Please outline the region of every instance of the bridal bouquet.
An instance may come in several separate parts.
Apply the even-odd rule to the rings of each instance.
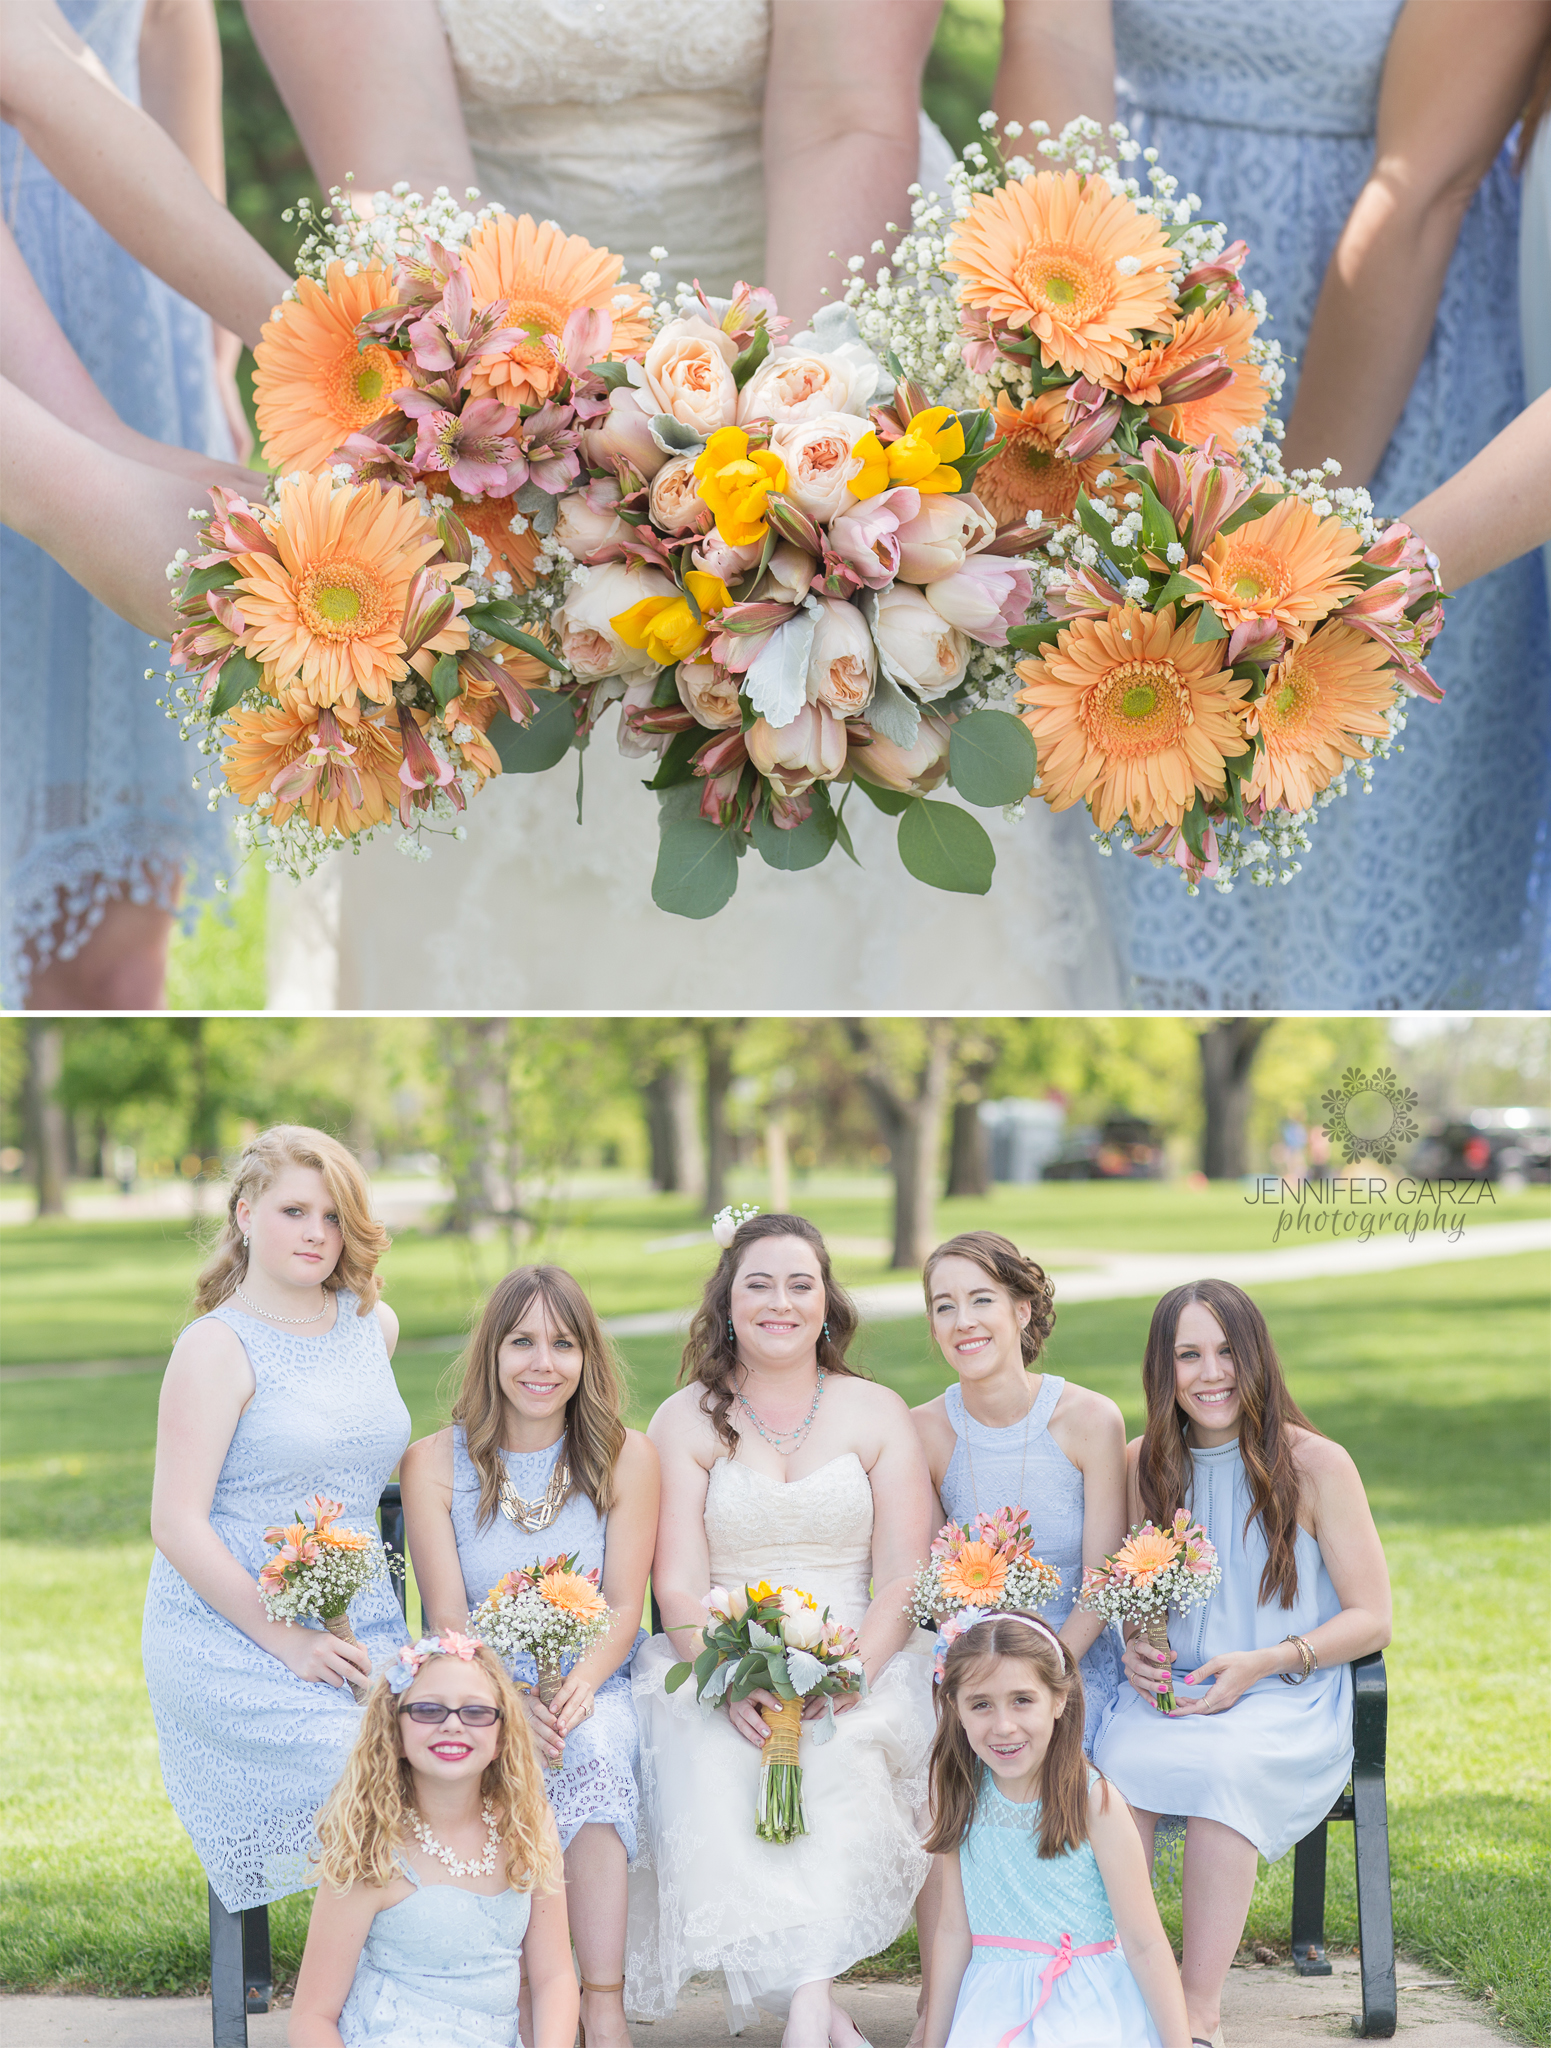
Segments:
[[[377,1534],[338,1526],[344,1505],[319,1494],[298,1511],[293,1524],[272,1526],[264,1532],[264,1542],[276,1548],[257,1575],[260,1598],[270,1619],[288,1623],[316,1619],[341,1642],[357,1642],[348,1619],[348,1603],[369,1584],[389,1576],[389,1563]],[[365,1699],[367,1690],[351,1679],[351,1688],[358,1702]]]
[[[936,1628],[948,1616],[970,1607],[988,1612],[1000,1609],[1035,1610],[1061,1593],[1061,1573],[1034,1554],[1027,1509],[1007,1505],[991,1514],[980,1513],[968,1527],[949,1520],[932,1543],[929,1559],[917,1571],[906,1613],[921,1627]]]
[[[699,1657],[672,1665],[664,1683],[671,1694],[694,1675],[699,1700],[708,1707],[721,1699],[742,1700],[757,1688],[774,1692],[782,1704],[759,1709],[771,1732],[763,1747],[755,1833],[763,1840],[785,1844],[806,1832],[799,1747],[804,1700],[820,1695],[826,1699],[826,1718],[814,1729],[814,1740],[824,1742],[833,1731],[832,1696],[867,1688],[855,1633],[797,1587],[773,1587],[763,1582],[731,1592],[713,1586],[703,1602],[710,1616]]]
[[[601,1594],[599,1570],[579,1571],[579,1553],[551,1557],[507,1573],[488,1593],[469,1621],[469,1634],[485,1642],[508,1663],[521,1653],[534,1657],[538,1672],[536,1690],[547,1708],[563,1683],[563,1659],[581,1657],[604,1637],[616,1616]]]
[[[1150,1521],[1133,1526],[1124,1544],[1099,1567],[1085,1569],[1077,1605],[1109,1622],[1139,1622],[1153,1649],[1168,1650],[1167,1617],[1169,1607],[1182,1614],[1205,1601],[1216,1591],[1222,1575],[1215,1548],[1200,1525],[1183,1508],[1177,1511],[1169,1528],[1160,1528]],[[1155,1698],[1159,1711],[1171,1712],[1176,1704],[1171,1681]]]

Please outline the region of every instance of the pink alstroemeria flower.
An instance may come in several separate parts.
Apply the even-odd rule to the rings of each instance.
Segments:
[[[404,753],[399,770],[399,779],[407,790],[421,790],[433,784],[443,789],[453,782],[454,771],[450,763],[437,758],[412,714],[400,704],[397,713]]]
[[[1146,857],[1157,856],[1180,867],[1193,883],[1214,878],[1219,871],[1220,862],[1213,830],[1210,823],[1206,828],[1203,840],[1203,858],[1199,858],[1192,852],[1180,826],[1164,826],[1131,848],[1136,855]]]
[[[1095,568],[1079,566],[1067,569],[1063,583],[1052,582],[1045,594],[1046,609],[1052,618],[1062,622],[1076,618],[1096,618],[1106,616],[1111,609],[1126,604],[1126,594]]]
[[[470,495],[509,496],[524,482],[527,467],[511,434],[519,419],[516,411],[489,397],[471,400],[459,414],[437,407],[425,393],[404,393],[401,400],[406,413],[417,420],[417,439],[413,461],[417,470],[445,471],[456,487]]]
[[[1219,255],[1195,266],[1180,279],[1176,289],[1180,298],[1197,286],[1204,287],[1210,292],[1220,288],[1229,302],[1239,304],[1244,301],[1245,291],[1238,275],[1249,252],[1247,241],[1239,239],[1228,245]]]
[[[1068,389],[1065,412],[1067,431],[1057,450],[1062,459],[1073,462],[1084,460],[1105,446],[1122,414],[1122,401],[1117,395],[1084,377],[1078,377]]]
[[[325,799],[338,791],[347,792],[351,803],[358,807],[363,801],[363,785],[353,760],[357,748],[345,740],[331,708],[322,709],[311,749],[277,773],[271,784],[272,793],[282,802],[295,802],[314,789],[320,789]],[[335,1505],[335,1515],[343,1510]]]
[[[208,529],[210,537],[218,549],[228,553],[256,553],[278,558],[278,548],[260,520],[258,508],[232,490],[217,485],[210,488],[210,496],[216,508]]]
[[[408,328],[412,356],[417,367],[448,379],[453,393],[470,383],[475,366],[484,356],[499,352],[525,338],[521,329],[499,325],[506,312],[506,300],[495,300],[476,315],[471,288],[466,272],[460,267],[449,280],[440,301]]]
[[[1148,440],[1140,455],[1161,504],[1170,515],[1190,561],[1197,561],[1225,521],[1254,495],[1255,485],[1236,460],[1212,438],[1199,450],[1170,451],[1159,439]]]
[[[525,479],[550,495],[558,496],[563,493],[579,473],[580,462],[577,450],[580,435],[570,409],[548,400],[540,409],[519,423],[517,436],[519,452],[525,469]]]

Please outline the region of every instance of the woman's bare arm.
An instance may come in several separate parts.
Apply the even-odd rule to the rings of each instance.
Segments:
[[[848,276],[844,262],[910,219],[907,189],[916,179],[919,160],[920,84],[940,9],[940,0],[826,0],[773,0],[765,101],[766,279],[783,311],[803,325],[823,302],[824,289],[837,300]]]
[[[1014,120],[1026,126],[1035,119],[1044,120],[1056,134],[1071,120],[1084,115],[1106,124],[1115,118],[1115,51],[1110,0],[1006,0],[1001,54],[992,103],[1003,122]]]
[[[867,1388],[868,1395],[884,1409],[881,1448],[868,1473],[873,1495],[874,1517],[872,1545],[873,1597],[860,1632],[860,1649],[870,1683],[876,1679],[885,1662],[905,1646],[914,1626],[906,1612],[914,1574],[928,1554],[933,1530],[932,1513],[933,1491],[926,1458],[907,1407],[890,1389]]]
[[[707,1617],[702,1602],[710,1586],[710,1561],[704,1518],[710,1470],[698,1458],[699,1435],[710,1427],[698,1409],[699,1388],[691,1386],[668,1398],[655,1413],[647,1433],[660,1458],[660,1503],[652,1578],[653,1589],[668,1637],[679,1657],[693,1658],[701,1647],[699,1635]]]
[[[1052,1419],[1051,1433],[1058,1446],[1082,1474],[1084,1502],[1082,1557],[1084,1566],[1097,1566],[1120,1545],[1126,1530],[1126,1470],[1124,1422],[1116,1403],[1090,1390],[1067,1385]],[[1058,1633],[1075,1658],[1081,1659],[1105,1628],[1103,1619],[1074,1606]]]
[[[1551,391],[1538,398],[1453,477],[1401,516],[1439,557],[1444,588],[1451,593],[1551,539]]]
[[[243,0],[248,23],[325,193],[352,174],[357,191],[372,192],[404,180],[427,197],[442,185],[460,199],[476,180],[449,50],[433,0]]]
[[[1551,0],[1407,0],[1391,38],[1381,83],[1374,162],[1331,257],[1309,334],[1284,449],[1289,466],[1313,467],[1332,455],[1342,463],[1342,482],[1362,485],[1371,478],[1398,423],[1429,342],[1446,274],[1465,213],[1519,111],[1528,77],[1551,26]],[[1473,309],[1483,323],[1509,316],[1500,305]]]
[[[400,1473],[407,1542],[420,1595],[426,1629],[431,1633],[466,1630],[469,1613],[468,1601],[451,1513],[453,1482],[453,1447],[450,1429],[413,1443],[403,1455]]]

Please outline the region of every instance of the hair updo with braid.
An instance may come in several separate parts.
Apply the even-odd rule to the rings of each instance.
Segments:
[[[1026,1368],[1036,1364],[1055,1323],[1054,1286],[1040,1265],[1022,1253],[1009,1239],[990,1231],[971,1231],[957,1236],[934,1248],[923,1269],[923,1286],[929,1323],[932,1309],[932,1275],[935,1267],[946,1258],[959,1257],[972,1261],[1016,1301],[1028,1301],[1032,1313],[1021,1332],[1022,1359]]]

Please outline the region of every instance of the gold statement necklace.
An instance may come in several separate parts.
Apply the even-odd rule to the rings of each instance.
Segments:
[[[571,1491],[571,1476],[563,1438],[562,1448],[545,1492],[536,1500],[530,1501],[518,1494],[509,1472],[504,1467],[499,1497],[500,1510],[519,1528],[528,1533],[535,1533],[547,1527],[556,1519]]]

